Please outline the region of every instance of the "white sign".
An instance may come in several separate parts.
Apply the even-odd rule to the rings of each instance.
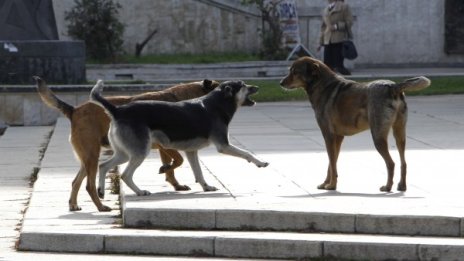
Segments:
[[[282,30],[283,35],[282,36],[283,45],[284,47],[292,49],[298,45],[301,41],[298,20],[297,10],[295,0],[281,0],[278,5],[279,16],[280,26]]]
[[[18,52],[18,48],[12,43],[4,43],[4,49],[10,52]]]

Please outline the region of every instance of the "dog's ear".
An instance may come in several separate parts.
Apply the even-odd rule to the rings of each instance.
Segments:
[[[318,76],[320,73],[320,68],[319,64],[315,63],[308,63],[307,65],[307,69],[308,75],[314,76]]]
[[[207,91],[209,91],[213,89],[214,87],[212,85],[213,82],[212,81],[208,79],[204,79],[202,82],[202,88]]]

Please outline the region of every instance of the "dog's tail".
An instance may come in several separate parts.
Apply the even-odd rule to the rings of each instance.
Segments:
[[[420,77],[411,78],[406,80],[402,82],[397,85],[402,93],[404,91],[407,92],[418,91],[426,88],[430,86],[431,82],[429,79],[423,76],[418,76]]]
[[[37,76],[33,76],[33,78],[36,82],[37,84],[37,88],[39,95],[44,103],[51,107],[58,109],[61,112],[69,119],[71,119],[73,113],[75,108],[71,105],[60,99],[53,93],[44,80]]]
[[[100,106],[112,117],[115,115],[117,110],[115,106],[106,100],[101,94],[104,85],[102,80],[98,80],[94,87],[92,89],[90,95],[90,101]]]

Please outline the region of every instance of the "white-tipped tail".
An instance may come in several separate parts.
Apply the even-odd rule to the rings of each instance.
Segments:
[[[398,84],[398,85],[402,91],[410,92],[413,91],[418,91],[426,88],[430,86],[431,82],[429,79],[423,76],[418,76],[420,77],[411,78],[406,80],[401,83]]]
[[[105,109],[106,112],[112,117],[116,112],[116,107],[105,99],[101,94],[101,93],[103,89],[104,85],[102,80],[98,80],[94,87],[92,89],[90,95],[90,101],[100,106]]]
[[[90,100],[94,102],[97,101],[97,103],[99,103],[97,99],[98,96],[101,96],[101,93],[103,89],[104,85],[103,80],[99,79],[94,86],[91,91],[90,96]]]

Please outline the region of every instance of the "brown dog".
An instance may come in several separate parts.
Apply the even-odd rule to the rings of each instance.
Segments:
[[[391,191],[393,183],[394,169],[395,165],[389,153],[387,141],[388,133],[392,127],[401,160],[401,177],[397,190],[406,192],[406,163],[404,155],[406,134],[405,129],[407,118],[407,105],[405,101],[404,91],[415,91],[423,89],[430,85],[430,80],[424,77],[412,78],[398,84],[387,80],[379,80],[366,83],[360,83],[345,79],[332,71],[320,61],[309,57],[301,57],[293,63],[287,76],[280,82],[281,86],[287,89],[302,88],[306,91],[315,113],[316,118],[326,144],[326,148],[329,158],[329,165],[326,180],[317,188],[329,190],[335,190],[337,186],[337,160],[342,142],[345,136],[350,136],[371,128],[373,140],[376,148],[385,161],[388,173],[387,183],[379,189],[383,191]]]
[[[69,210],[76,211],[81,209],[77,203],[77,195],[83,179],[87,176],[87,184],[86,189],[99,211],[111,211],[111,208],[102,204],[98,196],[95,183],[101,146],[109,146],[107,135],[109,129],[110,119],[101,107],[91,102],[87,102],[75,107],[58,98],[47,86],[44,80],[38,77],[34,77],[37,82],[38,92],[42,100],[49,106],[57,109],[63,113],[71,122],[71,129],[70,140],[76,155],[81,163],[80,169],[72,183],[72,189],[69,201]],[[204,80],[205,81],[180,84],[164,90],[155,92],[149,92],[133,96],[120,96],[108,97],[108,100],[115,105],[120,105],[139,100],[159,100],[173,102],[195,98],[205,95],[220,84],[214,81]],[[160,169],[160,173],[166,173],[166,180],[177,190],[190,190],[188,186],[179,184],[174,175],[174,169],[182,164],[183,160],[182,156],[175,150],[167,150],[153,144],[153,148],[158,148],[163,165]],[[105,195],[100,190],[98,195]]]

